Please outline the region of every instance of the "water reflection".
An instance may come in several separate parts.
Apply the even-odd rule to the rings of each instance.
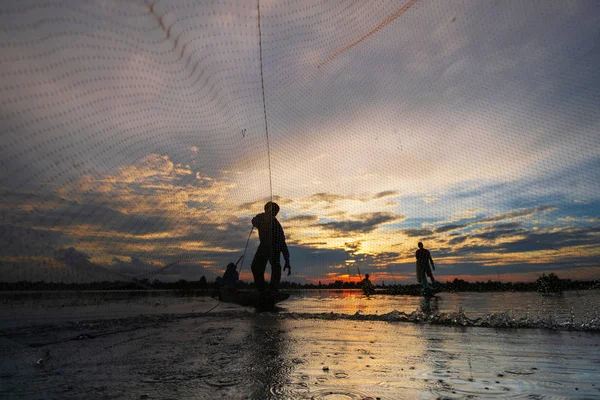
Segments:
[[[288,353],[295,361],[284,393],[291,398],[322,399],[333,399],[398,398],[392,394],[403,393],[402,398],[419,398],[419,392],[424,388],[423,382],[416,379],[418,366],[422,364],[422,355],[426,352],[425,343],[419,326],[390,324],[382,322],[330,321],[291,320],[285,319],[284,326],[290,337]]]
[[[293,367],[293,360],[288,359],[285,355],[290,352],[287,349],[287,340],[282,322],[268,313],[258,314],[254,321],[248,342],[250,346],[249,370],[241,372],[251,375],[251,380],[255,383],[246,398],[253,399],[284,398],[289,395],[286,390],[286,385],[289,381],[289,375]]]
[[[440,300],[439,297],[424,297],[421,301],[420,308],[421,312],[428,316],[431,316],[435,314],[439,313],[439,306],[438,301]]]

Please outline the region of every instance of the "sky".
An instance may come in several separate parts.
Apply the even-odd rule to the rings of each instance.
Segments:
[[[375,283],[416,283],[414,253],[420,240],[432,252],[438,279],[530,281],[547,272],[571,279],[599,279],[600,271],[600,3],[591,1],[317,1],[260,1],[260,31],[256,4],[244,1],[188,2],[101,1],[48,3],[36,0],[0,5],[0,102],[0,280],[81,282],[138,278],[168,280],[214,278],[244,254],[242,279],[251,280],[250,263],[259,241],[249,222],[271,198],[282,207],[278,216],[287,237],[293,274],[285,279],[299,283],[359,280],[358,272],[370,274]]]

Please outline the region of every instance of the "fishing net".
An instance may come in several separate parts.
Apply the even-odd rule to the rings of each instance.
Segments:
[[[376,274],[378,282],[414,282],[414,250],[421,239],[445,268],[443,276],[529,280],[543,270],[570,269],[573,277],[598,277],[599,90],[598,3],[582,1],[493,3],[411,1],[179,1],[36,1],[6,2],[0,7],[1,195],[0,268],[3,281],[84,283],[102,281],[214,279],[243,254],[251,219],[269,199],[277,202],[295,268],[290,280],[300,283],[357,280],[357,269]],[[252,235],[246,259],[252,256],[258,240]],[[247,261],[241,279],[252,280]]]
[[[545,293],[591,288],[600,276],[599,216],[600,204],[600,1],[327,0],[19,0],[0,3],[0,354],[0,396],[35,398],[403,398],[507,395],[593,398],[598,392],[597,360],[588,349],[598,344],[594,337],[574,331],[599,331],[598,291],[573,291],[556,297],[510,291],[540,289]],[[244,294],[255,295],[250,264],[260,241],[250,222],[269,200],[278,203],[292,268],[279,289],[290,297],[278,313],[259,313],[212,297],[227,264],[237,262]],[[416,243],[423,241],[437,267],[433,275],[448,291],[493,290],[499,293],[442,293],[438,299],[422,298],[415,271]],[[290,288],[352,288],[369,273],[369,291],[295,291]],[[544,329],[572,331],[544,336]]]

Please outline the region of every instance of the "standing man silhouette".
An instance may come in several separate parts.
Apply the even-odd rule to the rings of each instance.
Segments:
[[[264,208],[265,212],[257,215],[252,219],[252,225],[258,229],[260,243],[252,262],[251,268],[254,278],[255,284],[260,292],[265,292],[265,281],[264,277],[267,261],[271,264],[271,278],[269,290],[273,293],[277,292],[281,277],[280,253],[283,253],[285,263],[284,270],[288,269],[288,277],[291,273],[290,258],[282,226],[276,218],[280,208],[276,203],[270,201],[265,204]]]
[[[435,270],[435,266],[430,253],[429,250],[425,249],[422,242],[419,242],[418,245],[419,249],[415,252],[416,262],[416,273],[418,282],[422,285],[422,291],[424,296],[428,296],[430,294],[427,280],[427,276],[431,277],[433,284],[433,275],[431,269]]]

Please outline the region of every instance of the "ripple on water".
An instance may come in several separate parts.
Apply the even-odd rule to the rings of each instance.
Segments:
[[[372,399],[376,399],[376,397],[363,392],[355,391],[351,392],[347,390],[326,390],[321,390],[313,391],[313,396],[309,399],[314,400],[357,400]]]
[[[240,376],[230,376],[229,375],[225,376],[211,377],[203,380],[208,385],[212,387],[222,388],[231,387],[242,385],[246,381]]]
[[[517,378],[508,377],[496,378],[492,380],[473,378],[466,378],[459,377],[455,378],[451,378],[439,379],[432,382],[430,388],[431,392],[440,397],[458,394],[468,398],[473,397],[482,398],[497,397],[508,398],[523,397],[524,394],[530,393],[534,390],[535,386],[532,382],[521,377]]]
[[[277,398],[305,398],[309,395],[310,391],[308,384],[304,382],[284,382],[286,383],[277,384],[269,388],[270,392]]]

